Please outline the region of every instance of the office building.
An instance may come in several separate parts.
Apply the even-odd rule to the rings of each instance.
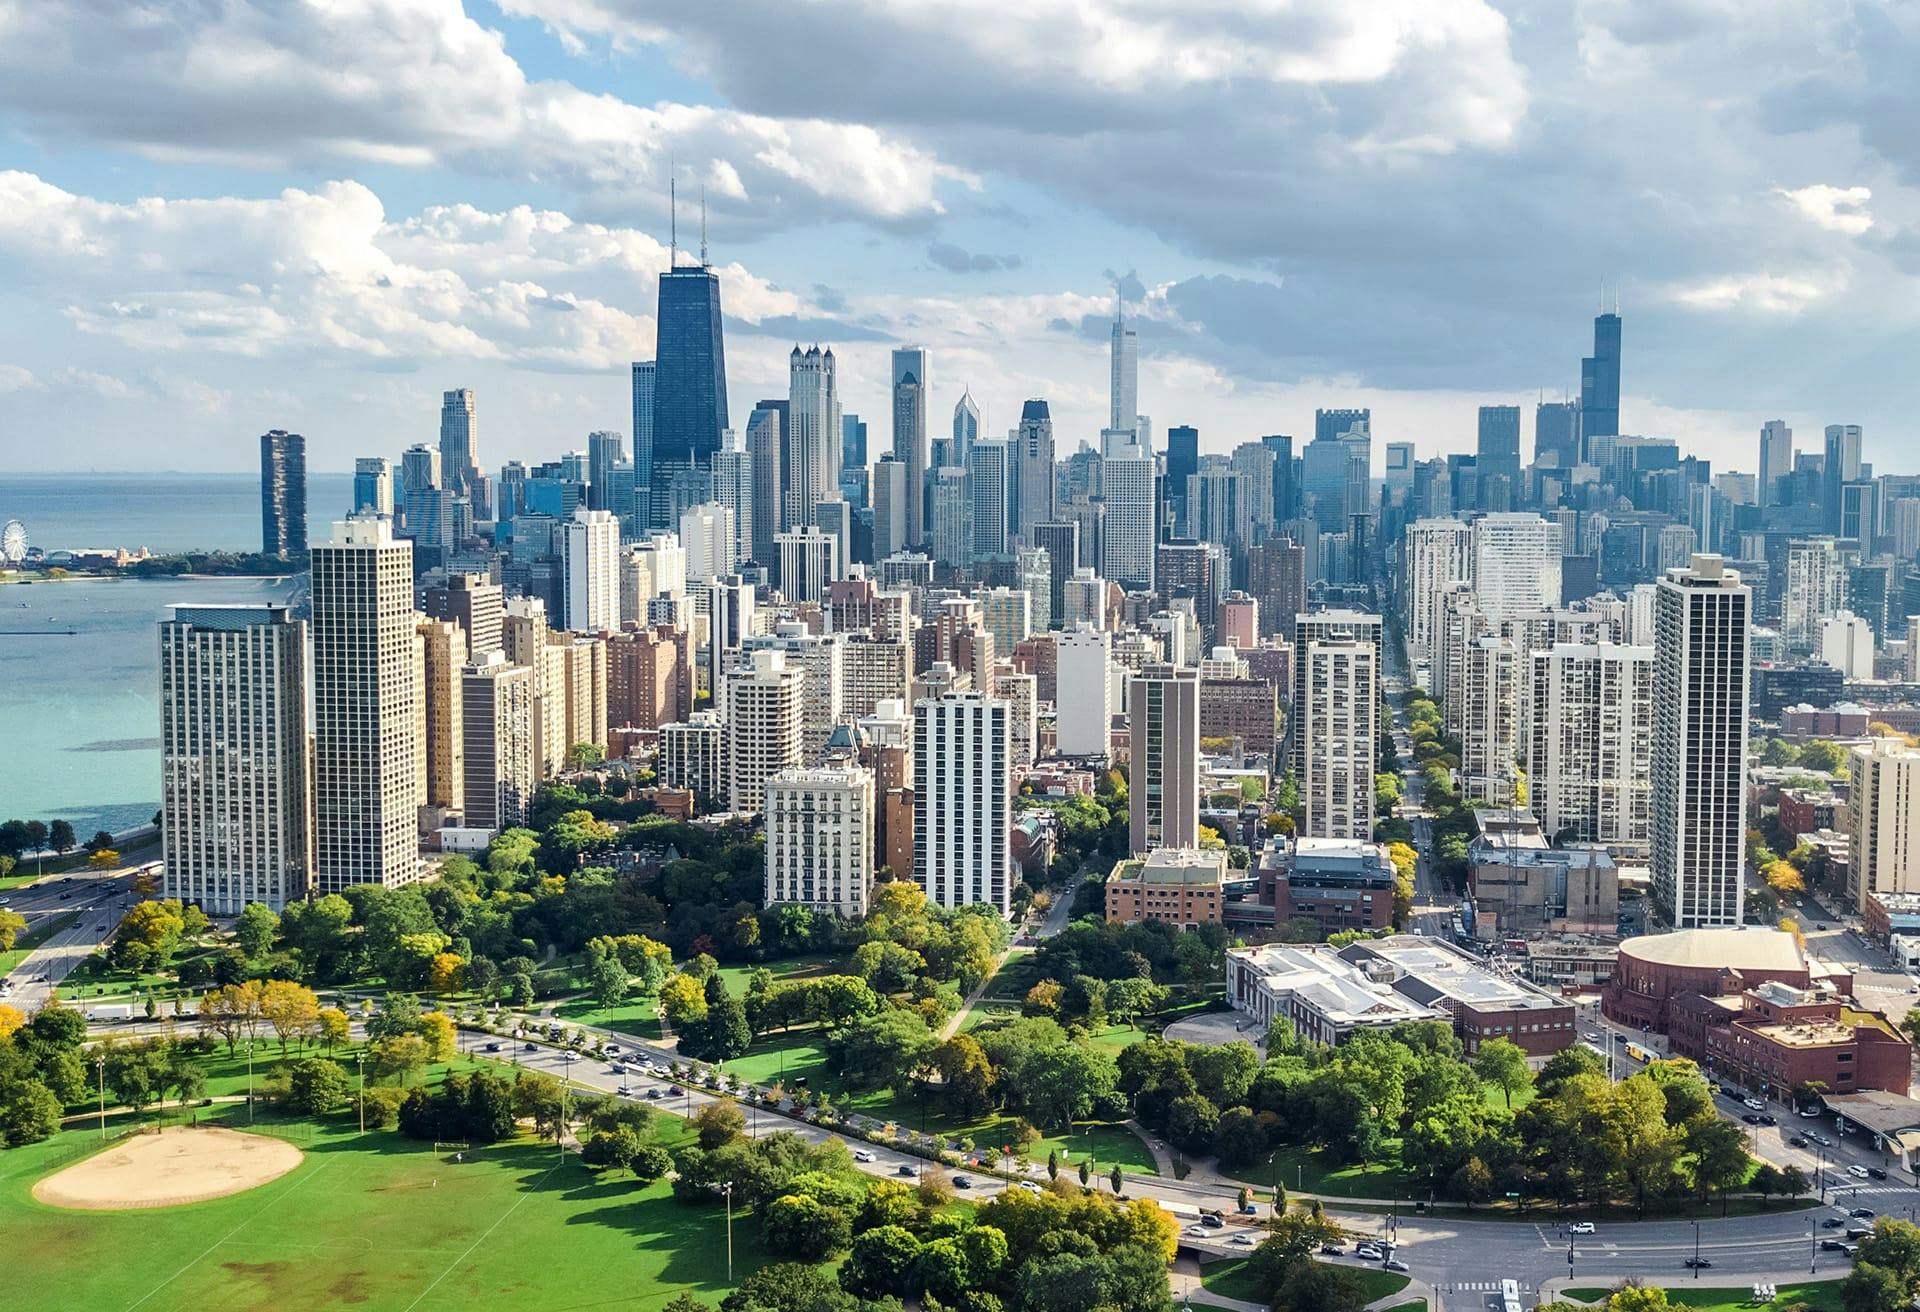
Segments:
[[[1529,782],[1529,805],[1554,841],[1600,844],[1622,860],[1642,865],[1648,858],[1650,842],[1654,648],[1603,643],[1559,643],[1525,653],[1526,667],[1519,749]]]
[[[1099,559],[1102,574],[1129,590],[1150,591],[1155,587],[1155,529],[1154,462],[1142,447],[1130,447],[1121,454],[1101,460],[1105,511]]]
[[[1845,814],[1855,906],[1867,907],[1869,895],[1920,893],[1920,753],[1896,739],[1876,738],[1849,748],[1850,786]]]
[[[1405,634],[1408,658],[1417,669],[1432,661],[1437,650],[1439,606],[1442,589],[1452,583],[1469,579],[1471,572],[1471,531],[1466,523],[1455,519],[1420,519],[1408,525],[1403,538],[1402,568]]]
[[[1109,752],[1111,723],[1114,710],[1110,651],[1111,635],[1104,630],[1078,625],[1060,633],[1057,646],[1056,751],[1063,756],[1104,756]]]
[[[617,517],[607,510],[578,509],[564,528],[564,581],[562,627],[575,632],[599,632],[615,630],[620,626],[620,526]]]
[[[1065,583],[1076,574],[1078,567],[1079,545],[1079,526],[1071,522],[1054,522],[1034,526],[1030,535],[1035,547],[1047,552],[1049,575],[1049,592],[1048,603],[1049,627],[1061,625],[1065,612]]]
[[[654,368],[650,474],[644,481],[653,499],[649,525],[663,527],[670,522],[675,476],[706,475],[722,433],[729,425],[719,276],[703,262],[699,265],[674,265],[660,274]]]
[[[1202,458],[1197,471],[1188,478],[1186,496],[1188,534],[1197,540],[1221,545],[1236,554],[1252,542],[1251,500],[1247,480],[1226,456],[1210,455]]]
[[[1780,504],[1780,481],[1792,472],[1794,460],[1792,430],[1783,420],[1768,420],[1761,428],[1758,447],[1757,502],[1762,508]]]
[[[1510,489],[1519,489],[1521,468],[1520,411],[1519,406],[1483,406],[1479,408],[1478,437],[1475,469],[1483,487],[1491,477],[1505,478]]]
[[[872,772],[855,764],[782,769],[766,783],[765,905],[795,904],[847,919],[863,918],[869,910],[874,872],[875,784]]]
[[[1055,450],[1053,426],[1047,401],[1034,399],[1024,402],[1015,441],[1016,532],[1023,542],[1032,543],[1030,534],[1034,525],[1055,521]]]
[[[832,350],[811,346],[804,353],[796,344],[791,353],[785,441],[786,460],[780,528],[790,530],[814,524],[814,507],[838,488],[841,409],[837,389],[837,370]]]
[[[308,550],[305,438],[301,435],[273,429],[260,437],[262,528],[262,554],[278,559],[298,559]]]
[[[749,417],[745,442],[751,479],[753,508],[751,559],[768,566],[775,563],[774,537],[785,528],[788,401],[783,400],[762,400]]]
[[[1789,647],[1803,655],[1818,649],[1825,620],[1841,611],[1846,602],[1847,572],[1837,541],[1831,536],[1793,540],[1787,545],[1784,589],[1782,593],[1782,637]]]
[[[1012,821],[1010,708],[1005,702],[978,692],[956,692],[920,700],[915,707],[913,756],[914,876],[933,905],[950,908],[983,903],[1005,916],[1010,910],[1014,873],[1010,850]]]
[[[454,622],[464,633],[466,651],[475,655],[502,648],[503,588],[480,574],[451,574],[424,592],[422,609],[429,618]]]
[[[456,813],[463,811],[464,796],[462,671],[472,659],[465,630],[454,620],[421,617],[416,623],[420,658],[420,721],[422,725],[424,806]]]
[[[712,456],[712,501],[729,512],[732,527],[729,551],[734,567],[756,558],[756,511],[753,461],[744,438],[732,429],[722,434],[722,445]]]
[[[1299,642],[1296,659],[1304,695],[1294,708],[1300,762],[1299,787],[1304,813],[1301,835],[1314,838],[1370,839],[1372,831],[1374,794],[1373,779],[1378,737],[1379,671],[1377,642],[1309,637]]]
[[[1578,408],[1569,402],[1543,402],[1536,405],[1534,465],[1543,469],[1567,469],[1579,463]]]
[[[1843,533],[1840,520],[1843,490],[1846,485],[1861,480],[1862,426],[1849,424],[1826,425],[1824,432],[1824,455],[1821,467],[1823,484],[1822,505],[1827,513],[1827,528],[1837,534]]]
[[[872,465],[873,559],[878,562],[905,551],[909,545],[908,532],[909,489],[906,464],[889,454],[883,456]]]
[[[1617,312],[1599,314],[1594,321],[1594,355],[1582,359],[1580,409],[1581,463],[1594,463],[1595,439],[1617,436],[1620,432],[1619,423],[1622,338],[1622,321]]]
[[[631,504],[619,504],[619,491],[623,486],[630,495],[632,486],[630,479],[617,486],[617,471],[630,469],[624,433],[613,430],[597,430],[588,433],[587,464],[588,489],[587,502],[590,508],[611,511],[617,518],[624,519],[632,514]]]
[[[1651,758],[1653,895],[1656,903],[1672,925],[1679,929],[1741,925],[1745,826],[1744,796],[1749,717],[1748,681],[1751,592],[1717,555],[1697,555],[1687,567],[1668,570],[1656,592],[1653,749]]]
[[[1191,536],[1187,526],[1187,498],[1190,479],[1199,469],[1198,432],[1193,426],[1177,425],[1168,428],[1164,470],[1166,497],[1171,510],[1173,531],[1182,536]]]
[[[947,455],[948,464],[964,468],[969,466],[969,458],[973,445],[982,439],[984,430],[982,410],[967,390],[963,390],[963,395],[955,406]]]
[[[162,893],[216,916],[236,915],[250,902],[276,909],[307,896],[311,868],[306,705],[306,628],[281,605],[176,605],[160,627]]]
[[[736,534],[732,509],[715,502],[689,508],[681,514],[679,525],[679,538],[686,555],[688,581],[694,584],[705,584],[720,576],[732,574],[740,564],[734,555]]]
[[[1109,923],[1137,924],[1146,921],[1158,921],[1182,929],[1220,922],[1222,916],[1223,888],[1227,875],[1226,853],[1222,849],[1204,850],[1189,848],[1161,848],[1135,855],[1116,864],[1104,883],[1105,920]]]
[[[840,461],[843,483],[849,473],[866,470],[868,464],[868,427],[858,414],[843,413],[841,420],[841,442]]]
[[[473,389],[464,388],[443,392],[439,442],[440,468],[444,486],[454,493],[473,499],[476,485],[484,486],[484,476],[480,470],[477,453],[477,415],[476,396]]]
[[[1190,848],[1199,846],[1199,753],[1201,684],[1197,670],[1169,665],[1150,665],[1128,682],[1131,769],[1129,793],[1131,850],[1137,857],[1158,848]]]
[[[321,896],[364,882],[395,886],[416,879],[420,870],[416,825],[422,799],[411,542],[395,539],[385,519],[351,519],[335,525],[331,540],[312,549],[313,755],[315,887]]]
[[[906,511],[907,543],[918,547],[930,540],[924,500],[929,471],[929,452],[927,422],[928,362],[926,349],[911,346],[892,349],[890,360],[893,458],[904,466],[907,489]]]
[[[355,463],[354,488],[352,513],[357,516],[370,514],[392,516],[395,512],[393,463],[383,457],[359,457]]]
[[[965,487],[969,495],[971,531],[971,552],[973,556],[994,556],[1007,554],[1012,545],[1011,496],[1013,485],[1012,450],[1006,441],[980,440],[971,445],[965,470]]]
[[[535,759],[532,669],[509,663],[503,652],[493,650],[464,666],[461,676],[462,763],[465,799],[463,813],[464,827],[497,831],[526,823],[538,777]]]
[[[822,603],[825,599],[828,585],[842,577],[839,541],[813,525],[774,535],[780,593],[790,603]]]
[[[653,467],[653,432],[656,378],[654,361],[635,361],[630,366],[631,384],[632,448],[631,461],[634,472],[636,510],[639,515],[636,534],[651,531],[651,483]]]

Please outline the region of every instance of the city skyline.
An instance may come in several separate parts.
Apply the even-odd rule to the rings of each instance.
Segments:
[[[816,39],[873,58],[899,86],[1054,85],[1051,99],[971,97],[938,115],[865,86],[804,98],[766,68],[791,16],[766,13],[723,50],[709,15],[664,29],[621,0],[513,0],[496,8],[390,0],[356,13],[258,13],[246,5],[184,13],[138,52],[94,15],[49,10],[24,20],[13,49],[88,50],[89,79],[51,59],[11,62],[0,99],[0,255],[13,309],[0,336],[0,451],[16,468],[73,468],[79,437],[94,468],[241,469],[223,440],[280,427],[309,435],[314,470],[348,469],[364,432],[431,440],[426,405],[450,387],[482,393],[488,449],[510,459],[629,423],[627,365],[653,354],[653,283],[676,236],[684,259],[705,247],[721,279],[730,343],[729,411],[777,393],[792,343],[834,345],[847,411],[887,417],[889,348],[918,342],[935,356],[929,414],[943,417],[967,387],[1000,427],[1027,397],[1047,397],[1067,451],[1111,420],[1110,325],[1116,284],[1138,337],[1138,406],[1158,427],[1191,422],[1211,452],[1269,431],[1300,435],[1314,406],[1367,406],[1383,441],[1413,435],[1436,450],[1470,449],[1478,406],[1580,397],[1585,316],[1616,303],[1628,321],[1620,431],[1673,437],[1725,468],[1753,469],[1750,434],[1775,417],[1806,433],[1836,421],[1865,426],[1865,459],[1894,470],[1914,397],[1895,367],[1914,334],[1911,159],[1880,119],[1915,31],[1903,20],[1784,15],[1757,31],[1698,16],[1663,24],[1608,11],[1515,12],[1462,0],[1414,13],[1400,36],[1332,8],[1308,39],[1263,19],[1229,35],[1210,15],[1089,6],[1066,18],[1069,40],[1037,41],[1047,7],[1012,19],[1006,45],[941,11],[874,15],[850,0],[822,7]],[[400,51],[460,78],[417,84],[392,74]],[[1706,85],[1722,107],[1711,129],[1676,106]],[[109,106],[59,91],[104,75],[123,89]],[[1198,120],[1235,126],[1220,142],[1169,150]],[[1230,167],[1247,155],[1279,159],[1286,188]],[[196,57],[230,69],[219,87],[177,80]],[[1547,178],[1579,205],[1540,204],[1531,180]],[[362,85],[390,88],[380,115],[353,103]],[[1160,59],[1178,70],[1161,95],[1146,92]],[[1451,74],[1462,63],[1487,70],[1474,90]]]

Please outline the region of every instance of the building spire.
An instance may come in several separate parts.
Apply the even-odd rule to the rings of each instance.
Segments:
[[[670,253],[669,266],[670,270],[677,266],[677,180],[674,176],[674,167],[670,161]]]
[[[710,263],[708,257],[706,212],[704,189],[704,181],[700,188],[700,263],[702,268],[710,268]]]

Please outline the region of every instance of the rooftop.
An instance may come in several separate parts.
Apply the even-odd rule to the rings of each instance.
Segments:
[[[1444,1019],[1444,1013],[1404,996],[1389,985],[1371,980],[1359,967],[1327,948],[1271,944],[1231,952],[1261,976],[1262,985],[1268,993],[1291,994],[1338,1025],[1392,1025],[1410,1021]]]
[[[1686,967],[1725,968],[1743,971],[1797,972],[1807,968],[1807,959],[1793,935],[1779,930],[1759,928],[1704,928],[1631,938],[1621,945],[1621,955],[1649,963]]]
[[[1218,887],[1226,877],[1227,862],[1224,850],[1164,849],[1153,850],[1147,857],[1129,859],[1118,863],[1109,878],[1109,882],[1137,882],[1146,884]]]
[[[1438,939],[1408,935],[1397,935],[1387,938],[1356,942],[1343,949],[1340,955],[1359,965],[1373,960],[1386,963],[1394,970],[1393,988],[1423,1004],[1437,1006],[1446,998],[1480,1009],[1543,1010],[1567,1007],[1567,1002],[1519,980],[1493,974],[1480,966],[1474,959]]]

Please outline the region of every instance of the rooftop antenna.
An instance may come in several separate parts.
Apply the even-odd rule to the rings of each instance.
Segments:
[[[707,245],[706,212],[704,193],[704,181],[700,189],[700,263],[703,268],[710,268]]]
[[[670,155],[670,270],[677,266],[677,176],[676,178],[677,167]]]

